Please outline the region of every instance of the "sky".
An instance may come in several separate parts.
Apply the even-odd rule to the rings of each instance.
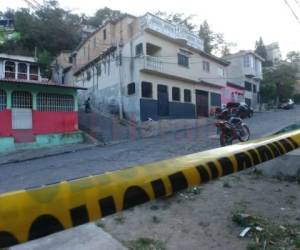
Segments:
[[[82,1],[66,0],[58,0],[60,6],[76,13],[84,13],[87,15],[93,15],[98,8],[108,7],[139,16],[147,12],[153,13],[160,11],[171,13],[175,13],[179,12],[188,15],[195,15],[193,22],[200,25],[206,19],[214,32],[223,33],[226,41],[237,44],[232,50],[232,52],[242,49],[254,49],[255,42],[261,35],[266,45],[273,42],[278,42],[283,56],[288,52],[294,50],[300,51],[300,24],[294,16],[283,0],[184,0],[102,0],[86,0]],[[4,10],[9,7],[15,9],[28,6],[25,0],[0,0],[0,10]],[[294,10],[300,20],[300,0],[286,0]],[[34,0],[41,4],[43,0]]]

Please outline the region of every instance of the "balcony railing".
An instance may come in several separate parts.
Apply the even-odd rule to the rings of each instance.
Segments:
[[[147,69],[156,71],[163,72],[163,62],[157,57],[155,57],[147,55],[147,56],[144,57],[144,68]]]
[[[195,48],[199,50],[203,50],[203,40],[201,39],[196,35],[191,32],[185,27],[181,25],[175,25],[164,20],[154,15],[147,13],[149,14],[147,14],[140,18],[142,28],[145,29],[149,29],[162,34],[171,38],[178,40],[184,40],[188,46]]]

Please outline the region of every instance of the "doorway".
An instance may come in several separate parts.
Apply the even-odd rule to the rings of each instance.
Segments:
[[[207,91],[197,90],[196,91],[196,104],[197,116],[200,117],[208,117],[209,102],[208,93]]]
[[[169,116],[169,108],[168,87],[165,85],[159,85],[157,86],[158,104],[158,116],[164,117]]]

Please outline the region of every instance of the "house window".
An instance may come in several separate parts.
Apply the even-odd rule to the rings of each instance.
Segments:
[[[178,54],[178,65],[184,66],[185,67],[189,67],[189,57],[185,55],[181,54]]]
[[[8,61],[5,64],[5,78],[14,79],[15,79],[16,67],[14,62]]]
[[[208,72],[210,72],[210,63],[206,61],[204,61],[202,62],[203,66],[203,71]]]
[[[32,96],[30,92],[22,91],[14,91],[12,94],[12,108],[19,108],[32,109]]]
[[[131,84],[130,82],[127,86],[127,94],[130,95],[136,94],[135,93],[135,84],[133,81]]]
[[[245,55],[244,58],[244,67],[250,67],[250,55]]]
[[[152,83],[148,82],[142,82],[142,97],[151,98],[152,98]]]
[[[39,93],[37,96],[37,109],[38,111],[47,112],[70,112],[74,111],[74,97],[71,95],[52,94],[48,93]]]
[[[172,100],[175,101],[180,101],[180,88],[174,87],[172,89]]]
[[[140,56],[143,55],[143,44],[141,43],[137,45],[136,44],[135,52],[136,56]]]
[[[91,78],[91,72],[88,70],[86,73],[87,77],[87,81],[89,81]]]
[[[257,91],[257,87],[254,83],[253,85],[253,93],[256,93]]]
[[[103,32],[103,40],[106,40],[107,36],[106,29],[104,29]]]
[[[184,92],[184,102],[191,102],[191,90],[185,89]]]
[[[252,91],[252,84],[249,82],[245,82],[245,90],[250,91]]]
[[[18,79],[27,80],[27,64],[23,63],[19,63],[18,66]]]
[[[6,109],[6,101],[7,103],[6,98],[6,93],[5,91],[0,89],[0,111],[2,111]]]
[[[218,67],[217,72],[219,76],[224,77],[224,69],[220,67]]]
[[[211,106],[217,107],[221,107],[221,96],[220,94],[211,92],[210,96],[211,98]]]
[[[30,65],[30,78],[28,79],[33,80],[37,80],[39,79],[38,74],[38,66],[36,65]]]
[[[95,37],[94,36],[93,43],[94,48],[98,47],[97,46],[97,38]]]

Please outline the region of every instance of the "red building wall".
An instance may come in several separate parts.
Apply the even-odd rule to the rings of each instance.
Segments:
[[[11,110],[2,110],[4,111],[0,111],[0,136],[4,137],[11,136],[12,134],[12,126],[11,122],[12,118]]]
[[[33,135],[42,134],[59,133],[72,132],[78,130],[78,113],[76,112],[47,112],[33,111]]]

